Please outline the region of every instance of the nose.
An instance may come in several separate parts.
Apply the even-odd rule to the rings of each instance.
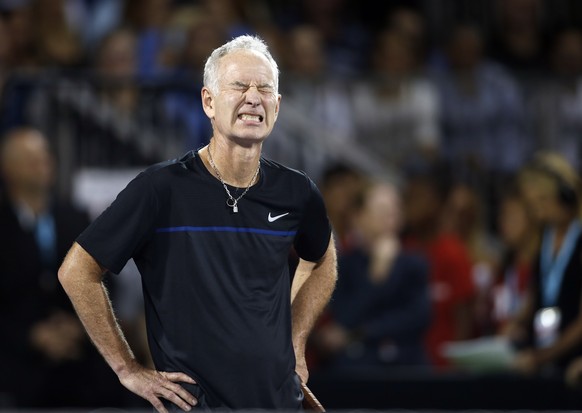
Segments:
[[[249,104],[254,107],[258,106],[260,104],[261,98],[260,92],[258,90],[257,86],[253,85],[252,84],[247,90],[245,94],[245,103]]]

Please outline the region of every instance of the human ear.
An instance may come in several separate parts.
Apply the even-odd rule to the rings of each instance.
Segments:
[[[208,118],[213,119],[215,115],[214,102],[214,98],[212,94],[208,88],[204,87],[203,87],[201,91],[201,97],[203,108],[204,111]]]

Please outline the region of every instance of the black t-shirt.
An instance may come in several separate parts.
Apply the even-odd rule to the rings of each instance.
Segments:
[[[198,386],[184,386],[196,396],[203,397],[210,407],[243,408],[299,408],[302,397],[296,373],[291,334],[290,286],[288,259],[292,246],[304,260],[316,261],[324,255],[332,233],[322,198],[314,183],[305,174],[262,158],[259,180],[238,203],[239,210],[236,214],[226,204],[227,197],[222,184],[209,173],[196,152],[191,151],[182,158],[153,166],[140,174],[121,192],[111,206],[80,235],[77,242],[103,266],[116,273],[133,257],[142,276],[149,345],[157,369],[165,371],[182,371],[198,381]],[[230,191],[236,198],[243,189],[231,187]]]

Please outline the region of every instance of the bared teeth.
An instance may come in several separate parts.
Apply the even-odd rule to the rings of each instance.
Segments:
[[[240,117],[241,120],[260,121],[262,121],[262,117],[258,115],[242,114]]]

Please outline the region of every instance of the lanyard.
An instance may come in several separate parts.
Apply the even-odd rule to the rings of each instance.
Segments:
[[[579,221],[575,220],[570,225],[567,232],[560,249],[554,258],[553,255],[553,250],[555,239],[555,230],[551,229],[546,229],[543,236],[540,260],[541,271],[542,303],[544,307],[556,306],[558,296],[566,268],[574,251],[578,238],[582,231],[582,227]]]

